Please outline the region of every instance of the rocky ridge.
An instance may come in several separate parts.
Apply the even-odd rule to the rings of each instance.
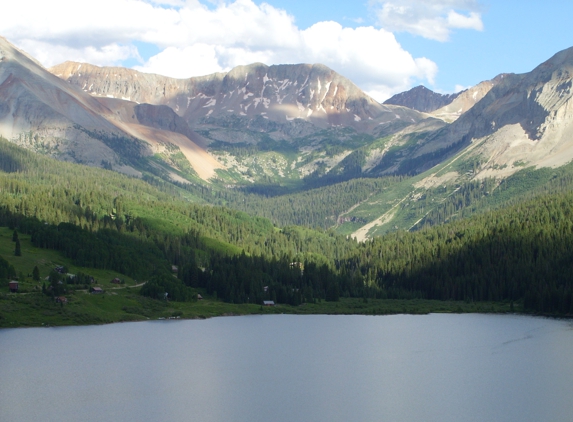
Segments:
[[[384,104],[389,104],[407,107],[421,112],[430,113],[443,107],[446,106],[456,99],[460,93],[448,94],[439,94],[421,85],[409,90],[395,95],[384,102]]]
[[[164,110],[151,110],[154,106],[139,110],[136,103],[125,101],[113,104],[94,97],[50,73],[35,61],[9,43],[6,39],[0,37],[0,135],[24,147],[50,155],[61,160],[72,161],[89,165],[110,167],[121,172],[136,176],[141,174],[130,162],[154,154],[173,150],[169,145],[178,146],[198,175],[206,179],[214,175],[214,169],[223,167],[201,147],[202,140],[198,135],[196,144],[191,138],[196,137],[185,123],[177,119],[175,113]]]
[[[228,72],[186,79],[175,79],[157,75],[147,74],[124,68],[101,67],[85,64],[67,62],[49,69],[52,73],[94,96],[127,100],[135,102],[169,106],[195,130],[226,131],[233,128],[238,130],[269,133],[277,139],[289,139],[295,134],[305,135],[326,128],[352,128],[361,133],[380,133],[398,126],[403,127],[424,120],[427,116],[416,111],[398,106],[380,104],[365,94],[351,82],[325,66],[304,64],[268,66],[258,63],[247,66],[239,66]]]

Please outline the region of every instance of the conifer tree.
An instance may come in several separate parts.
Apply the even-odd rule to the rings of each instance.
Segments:
[[[32,276],[34,281],[39,281],[40,279],[39,270],[37,266],[35,266],[33,270]]]
[[[16,239],[15,252],[15,256],[21,256],[21,248],[19,239]]]

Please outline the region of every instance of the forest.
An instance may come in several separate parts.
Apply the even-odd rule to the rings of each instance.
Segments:
[[[273,224],[270,220],[226,207],[209,205],[190,190],[152,178],[145,180],[127,177],[110,171],[61,162],[31,153],[0,139],[0,225],[30,235],[34,246],[59,251],[78,265],[95,268],[111,269],[146,282],[140,294],[160,300],[167,293],[171,301],[192,301],[198,289],[229,303],[258,303],[268,300],[295,306],[320,301],[336,301],[343,297],[369,299],[426,299],[474,302],[490,301],[520,303],[526,312],[566,316],[573,312],[573,196],[570,173],[555,174],[524,198],[504,207],[495,206],[465,218],[451,218],[484,197],[473,192],[490,191],[498,185],[492,180],[467,185],[443,205],[443,214],[431,214],[413,231],[400,230],[361,243],[326,229],[298,226]],[[344,182],[341,186],[340,196],[353,195],[352,201],[360,200],[374,190],[382,190],[394,181],[390,178]],[[5,281],[15,276],[4,256],[0,262],[0,279]],[[326,202],[319,196],[337,194],[323,189],[305,193],[319,203]],[[334,215],[339,212],[334,204],[327,204]],[[178,268],[177,278],[172,275],[172,265]],[[287,195],[280,201],[290,201]]]

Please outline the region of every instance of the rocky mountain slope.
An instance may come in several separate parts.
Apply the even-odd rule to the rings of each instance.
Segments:
[[[446,106],[456,99],[460,93],[448,94],[439,94],[421,85],[409,90],[395,95],[385,101],[384,104],[398,105],[410,108],[422,112],[430,113],[443,107]]]
[[[206,179],[213,175],[215,169],[223,167],[200,146],[203,142],[200,136],[196,136],[173,111],[153,106],[139,106],[135,103],[124,101],[120,104],[96,98],[53,75],[31,58],[13,46],[5,38],[0,38],[0,135],[30,149],[48,154],[62,160],[73,161],[94,166],[103,166],[132,175],[141,174],[134,164],[137,160],[156,154],[180,150],[198,175]]]
[[[537,167],[549,166],[553,167],[563,165],[573,159],[573,116],[571,111],[573,103],[573,47],[560,52],[528,73],[518,75],[514,74],[503,75],[499,80],[483,98],[457,120],[431,137],[435,141],[431,149],[448,147],[458,143],[468,146],[472,155],[481,158],[483,174],[502,176],[515,171],[513,162],[528,163]],[[422,147],[420,153],[428,152],[430,148]],[[497,170],[493,167],[504,167]]]
[[[0,39],[0,134],[26,147],[66,160],[108,167],[134,175],[147,171],[178,182],[200,182],[196,176],[216,183],[227,203],[237,200],[228,188],[240,187],[254,195],[262,193],[265,198],[351,181],[360,186],[360,177],[401,176],[333,215],[321,215],[322,222],[331,220],[340,232],[364,239],[398,227],[411,229],[466,189],[474,200],[492,195],[504,180],[544,168],[557,168],[573,161],[573,91],[573,49],[564,50],[525,75],[503,74],[449,98],[449,103],[427,114],[401,106],[377,103],[340,75],[321,65],[240,66],[229,72],[188,79],[175,79],[118,68],[102,68],[86,64],[68,62],[50,69],[53,75],[5,41]],[[418,87],[402,97],[419,107],[435,108],[442,99]],[[443,221],[469,200],[465,196],[434,220]],[[527,182],[514,192],[526,192]]]
[[[452,101],[442,107],[431,112],[433,116],[449,122],[453,122],[463,114],[470,109],[486,95],[493,87],[501,82],[506,75],[507,74],[501,74],[490,80],[484,81],[475,86],[460,92],[456,96]]]
[[[304,64],[267,66],[259,63],[237,67],[228,72],[186,79],[175,79],[157,75],[147,74],[124,68],[101,67],[71,62],[67,62],[49,69],[52,73],[93,96],[122,99],[142,103],[169,106],[193,128],[212,140],[257,142],[260,138],[256,134],[264,133],[276,140],[290,140],[295,137],[305,136],[324,129],[351,128],[360,133],[380,134],[394,132],[398,129],[423,120],[428,117],[408,108],[380,104],[365,94],[351,82],[325,66]]]
[[[573,161],[573,47],[560,52],[528,73],[500,75],[482,99],[451,124],[428,134],[411,146],[406,157],[396,158],[388,168],[393,169],[408,168],[414,173],[422,173],[400,187],[402,194],[394,196],[392,203],[379,196],[353,209],[352,217],[367,220],[367,224],[353,232],[356,237],[364,239],[385,231],[401,218],[408,228],[418,223],[439,204],[448,202],[448,197],[453,195],[464,186],[476,195],[485,198],[496,193],[502,182],[516,179],[510,183],[515,194],[526,194],[529,186],[533,186],[552,176],[542,169],[563,167]],[[459,199],[453,209],[463,206],[468,200],[467,196]],[[412,209],[423,210],[421,214],[412,213]],[[427,203],[430,192],[435,196]],[[510,193],[505,195],[506,200],[512,198]],[[386,205],[374,207],[374,203]]]

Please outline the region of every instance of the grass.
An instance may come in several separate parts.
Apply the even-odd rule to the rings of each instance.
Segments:
[[[63,305],[56,303],[49,297],[39,292],[20,294],[0,293],[0,327],[5,328],[36,326],[54,326],[100,324],[119,322],[174,318],[191,319],[221,316],[258,314],[316,314],[349,315],[353,314],[374,315],[445,313],[499,313],[518,312],[522,308],[517,304],[514,310],[509,303],[482,302],[475,303],[422,300],[394,300],[343,298],[337,302],[306,303],[299,306],[279,305],[272,307],[265,307],[255,304],[230,304],[215,300],[202,292],[203,300],[195,302],[173,302],[154,300],[140,296],[136,288],[108,289],[104,294],[96,295],[83,291],[77,291],[67,296],[70,303]]]
[[[202,291],[198,290],[205,299],[193,302],[175,302],[155,300],[141,296],[135,280],[117,272],[78,267],[57,252],[51,250],[35,248],[27,235],[19,234],[22,256],[16,257],[14,253],[13,231],[6,228],[0,228],[0,254],[14,266],[19,276],[19,293],[9,293],[7,283],[0,284],[0,328],[101,324],[117,322],[175,318],[207,318],[216,316],[258,314],[359,314],[378,315],[408,313],[421,314],[441,312],[461,313],[466,312],[512,312],[510,305],[505,303],[481,303],[447,302],[424,300],[388,300],[343,298],[338,302],[307,303],[299,306],[279,305],[267,308],[257,304],[232,304],[219,301]],[[42,293],[41,282],[32,281],[31,274],[36,264],[43,280],[56,265],[66,265],[71,273],[83,272],[92,275],[97,281],[96,285],[104,289],[104,294],[92,294],[83,286],[78,286],[76,291],[69,286],[65,296],[68,300],[67,304],[56,303],[53,298]],[[115,277],[125,280],[125,284],[115,285],[110,282]],[[515,310],[521,310],[518,305]]]

